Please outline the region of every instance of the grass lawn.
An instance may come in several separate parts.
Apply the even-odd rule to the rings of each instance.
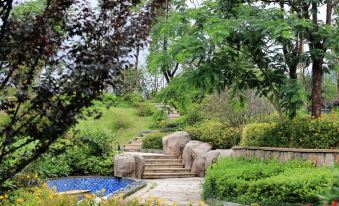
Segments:
[[[83,134],[90,133],[93,137],[95,132],[98,135],[104,135],[112,140],[111,144],[114,146],[115,142],[119,142],[120,145],[127,143],[136,137],[140,131],[145,130],[150,128],[152,124],[152,117],[141,117],[136,114],[136,109],[132,108],[122,107],[113,107],[108,109],[105,108],[101,109],[102,114],[100,118],[98,119],[89,118],[85,120],[81,120],[77,126],[76,124],[76,129],[80,130]]]

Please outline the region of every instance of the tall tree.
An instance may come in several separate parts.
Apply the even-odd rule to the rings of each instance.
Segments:
[[[147,64],[148,70],[154,74],[162,74],[168,84],[178,71],[180,65],[174,57],[170,55],[170,51],[168,51],[173,40],[178,34],[182,28],[179,24],[178,27],[167,27],[163,25],[168,25],[169,17],[174,11],[179,10],[186,7],[185,3],[181,0],[172,1],[168,0],[165,0],[163,8],[159,11],[158,16],[156,23],[153,28],[151,35],[151,41],[149,50],[149,54],[147,59],[148,65]]]
[[[194,86],[205,87],[209,92],[211,88],[222,89],[227,86],[235,91],[250,89],[255,89],[260,96],[264,96],[269,100],[280,115],[282,121],[285,112],[292,119],[296,114],[296,110],[303,105],[304,92],[297,74],[299,68],[306,67],[310,62],[314,66],[319,65],[324,73],[334,63],[329,56],[335,44],[337,27],[319,22],[318,30],[314,30],[316,25],[309,15],[310,3],[303,1],[257,1],[253,2],[222,0],[220,1],[207,1],[198,8],[191,8],[173,13],[168,24],[162,27],[168,27],[179,19],[185,19],[188,23],[185,30],[173,41],[169,49],[170,55],[180,60],[182,67],[187,68],[186,72],[191,73],[190,78],[186,82],[195,82]],[[326,45],[326,50],[313,49],[310,45],[310,51],[302,52],[305,42],[312,44],[309,38],[311,30],[311,35],[319,34],[315,41],[320,41],[322,45]],[[315,74],[314,79],[315,90],[321,83],[321,78]],[[326,63],[319,64],[315,57],[327,58]],[[324,5],[324,1],[314,1],[318,7]],[[317,98],[313,98],[313,106],[317,102]]]

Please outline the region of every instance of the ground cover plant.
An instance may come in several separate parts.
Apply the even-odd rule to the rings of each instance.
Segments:
[[[248,160],[237,158],[224,158],[215,163],[208,169],[203,188],[203,196],[205,199],[212,198],[221,200],[241,203],[246,204],[258,203],[260,205],[297,205],[311,203],[316,205],[320,203],[321,199],[319,195],[324,194],[329,190],[333,183],[333,168],[320,167],[316,167],[308,163],[297,161],[292,161],[284,163],[279,163],[274,160],[261,161],[256,159]]]

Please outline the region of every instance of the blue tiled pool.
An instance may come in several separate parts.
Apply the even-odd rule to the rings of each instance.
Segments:
[[[47,183],[49,188],[55,188],[57,193],[58,192],[64,192],[72,190],[88,190],[92,193],[94,193],[101,192],[104,188],[105,190],[103,195],[106,196],[115,192],[125,187],[134,182],[133,180],[116,178],[114,177],[65,177],[67,178],[62,178],[52,179],[48,180]]]

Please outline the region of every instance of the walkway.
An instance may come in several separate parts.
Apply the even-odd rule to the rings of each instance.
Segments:
[[[195,177],[193,178],[182,178],[162,179],[146,180],[147,186],[128,197],[128,199],[139,198],[143,200],[150,198],[160,199],[163,204],[170,205],[175,205],[179,206],[184,205],[190,205],[190,203],[195,206],[206,206],[206,204],[201,201],[202,188],[202,184],[203,178]]]

